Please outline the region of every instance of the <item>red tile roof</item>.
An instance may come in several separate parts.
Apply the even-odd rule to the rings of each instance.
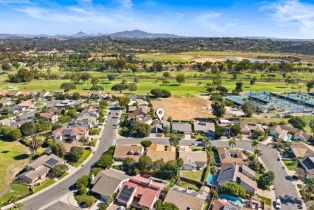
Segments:
[[[136,177],[131,177],[129,181],[124,183],[123,187],[125,186],[136,189],[135,196],[135,197],[139,199],[139,200],[138,204],[145,207],[150,208],[152,207],[156,199],[159,195],[162,189],[166,187],[166,185],[161,183],[154,182],[149,179],[139,176],[134,176]]]

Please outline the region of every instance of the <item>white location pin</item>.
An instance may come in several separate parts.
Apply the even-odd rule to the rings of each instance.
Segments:
[[[162,119],[165,113],[164,109],[160,108],[156,110],[156,114],[159,120],[163,120]]]

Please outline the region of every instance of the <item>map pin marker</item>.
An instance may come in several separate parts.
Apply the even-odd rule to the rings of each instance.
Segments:
[[[164,109],[160,108],[156,110],[156,114],[159,120],[163,120],[162,119],[165,113]]]

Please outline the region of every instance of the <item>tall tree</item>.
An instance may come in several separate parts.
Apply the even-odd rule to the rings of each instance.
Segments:
[[[176,80],[179,84],[184,83],[186,79],[184,74],[179,74],[176,76]]]
[[[43,140],[37,136],[33,136],[35,137],[30,138],[28,142],[28,144],[29,144],[33,154],[34,155],[43,143]]]
[[[212,109],[212,111],[213,115],[214,115],[218,118],[224,116],[225,112],[226,112],[225,108],[224,103],[216,101],[217,102],[215,102],[211,105]]]

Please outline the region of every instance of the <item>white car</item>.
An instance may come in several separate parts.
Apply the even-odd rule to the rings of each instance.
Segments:
[[[276,199],[275,205],[275,209],[281,209],[281,203],[280,199]]]

